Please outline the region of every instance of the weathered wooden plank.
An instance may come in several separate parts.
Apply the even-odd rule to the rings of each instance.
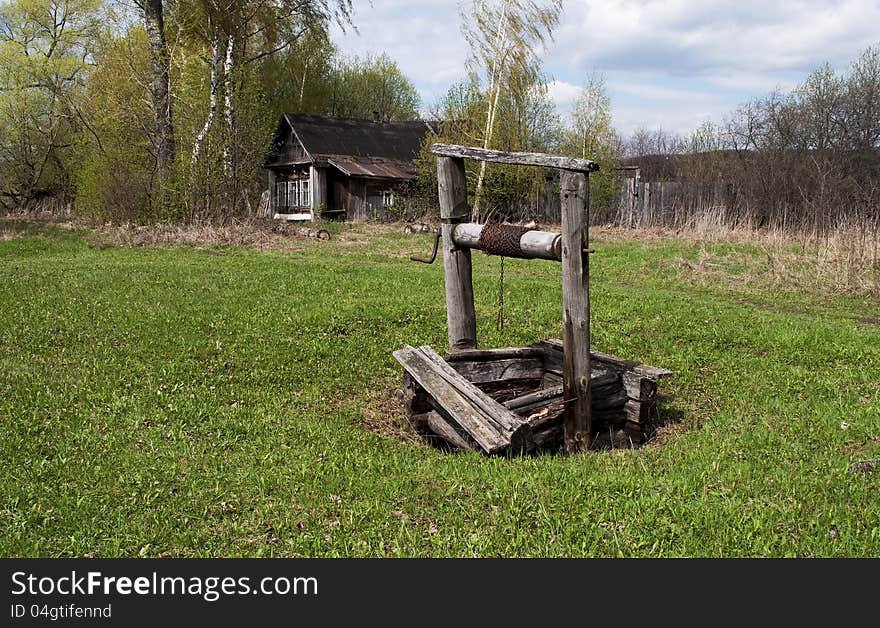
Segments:
[[[403,402],[405,407],[409,410],[411,414],[421,414],[430,411],[432,407],[425,392],[413,379],[409,373],[404,369],[403,384]]]
[[[562,385],[545,389],[509,400],[503,404],[506,408],[513,410],[524,407],[531,406],[551,401],[562,396],[564,392]]]
[[[597,351],[592,351],[593,355],[597,361],[603,362],[611,365],[618,364],[624,368],[649,378],[656,380],[671,377],[675,374],[672,371],[638,362],[625,360]]]
[[[509,438],[494,427],[487,417],[442,376],[437,366],[420,351],[409,345],[393,353],[394,358],[411,374],[413,378],[428,394],[434,408],[449,420],[453,421],[475,440],[478,445],[488,454],[498,453],[510,444]]]
[[[637,401],[629,399],[625,404],[624,409],[627,420],[636,423],[643,425],[652,423],[655,419],[657,405],[652,401]]]
[[[639,445],[644,443],[647,435],[642,426],[628,421],[626,421],[623,427],[625,433],[634,444]]]
[[[653,400],[656,396],[657,384],[655,380],[633,371],[625,371],[622,375],[623,383],[628,397],[634,400],[641,401]]]
[[[440,210],[442,223],[441,227],[447,315],[447,330],[450,350],[461,349],[472,349],[477,347],[476,324],[472,279],[472,267],[470,250],[456,247],[453,239],[454,223],[462,222],[470,213],[467,203],[467,183],[463,159],[452,157],[439,157],[438,162],[438,189]]]
[[[311,201],[310,205],[313,216],[318,216],[330,209],[327,205],[327,168],[312,165],[310,169],[310,181]]]
[[[589,259],[585,251],[588,246],[588,223],[589,194],[587,169],[581,172],[563,171],[560,176],[560,187],[562,214],[562,284],[563,306],[563,382],[566,401],[574,399],[574,403],[567,403],[565,410],[564,427],[564,448],[566,453],[578,453],[589,449],[591,439],[590,340]]]
[[[544,376],[541,383],[541,388],[547,388],[559,385],[562,385],[563,380],[562,378],[561,371],[557,372],[549,371],[545,371]]]
[[[428,431],[440,437],[455,449],[465,451],[476,451],[477,447],[461,434],[436,411],[431,411],[420,415],[412,416],[413,420],[426,427]]]
[[[632,371],[638,374],[655,380],[671,377],[675,374],[667,369],[652,366],[635,361],[622,359],[596,350],[591,350],[590,355],[593,362],[623,371]],[[549,370],[562,359],[563,347],[562,339],[545,339],[531,346],[545,348],[547,359],[546,365]]]
[[[551,425],[563,426],[563,419],[565,404],[563,400],[560,398],[545,405],[533,408],[523,415],[526,419],[532,430],[533,436],[536,431],[544,430]]]
[[[510,446],[515,449],[526,449],[530,447],[530,439],[531,433],[527,423],[520,417],[484,393],[454,370],[450,365],[429,346],[423,346],[418,349],[429,360],[434,364],[439,374],[443,377],[484,414],[488,420],[499,427],[503,436],[509,438]]]
[[[539,389],[541,380],[537,379],[509,379],[505,380],[483,383],[476,386],[490,397],[503,404],[506,401],[528,393],[533,392]]]
[[[606,410],[616,408],[623,408],[628,399],[625,391],[621,386],[604,395],[592,398],[591,409],[600,410]]]
[[[436,143],[431,146],[430,151],[435,155],[448,157],[473,159],[487,162],[529,166],[539,166],[583,173],[599,171],[599,164],[590,160],[537,153],[511,152]]]
[[[507,359],[528,359],[532,358],[543,359],[544,355],[543,349],[538,347],[507,347],[509,348],[450,350],[445,357],[448,362],[465,361],[487,361]]]
[[[563,427],[560,425],[553,425],[542,431],[535,432],[533,438],[536,450],[541,451],[554,451],[558,449],[563,440]]]
[[[509,359],[490,361],[459,361],[451,362],[450,366],[469,381],[476,384],[516,379],[532,380],[540,380],[543,374],[543,361],[534,357],[528,359]]]
[[[464,451],[477,451],[477,447],[468,439],[463,436],[448,422],[436,411],[428,414],[428,425],[432,432],[436,433],[454,447]]]
[[[626,414],[623,406],[612,407],[605,409],[596,409],[594,405],[592,418],[595,426],[598,426],[602,424],[608,425],[613,424],[621,424],[626,422]]]

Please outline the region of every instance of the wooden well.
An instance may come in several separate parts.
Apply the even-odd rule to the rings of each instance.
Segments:
[[[657,421],[656,382],[672,372],[591,351],[589,284],[589,173],[598,170],[598,165],[587,160],[532,153],[509,153],[435,143],[430,150],[438,156],[438,179],[449,348],[444,358],[429,347],[405,347],[393,353],[404,369],[404,398],[417,430],[456,449],[480,451],[489,455],[548,451],[581,452],[591,448],[642,443]],[[479,350],[477,344],[471,261],[471,249],[510,257],[557,260],[562,264],[562,340],[544,340],[529,347]],[[560,169],[562,233],[545,232],[508,225],[481,225],[469,223],[469,211],[464,159]]]

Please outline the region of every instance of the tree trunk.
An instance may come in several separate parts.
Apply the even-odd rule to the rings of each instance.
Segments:
[[[212,44],[211,71],[209,103],[207,118],[203,127],[196,139],[193,147],[192,160],[192,167],[196,167],[200,159],[201,147],[211,129],[216,114],[217,106],[217,99],[219,80],[219,38],[215,34]]]
[[[299,99],[299,107],[302,112],[303,106],[306,83],[309,66],[309,60],[307,57],[305,60],[302,79],[300,90]]]
[[[224,168],[227,175],[231,174],[233,163],[232,145],[234,142],[234,104],[233,95],[234,83],[232,74],[234,69],[234,37],[229,34],[224,65],[224,113],[227,126],[227,140],[224,150]]]
[[[170,78],[169,61],[164,29],[164,12],[162,0],[145,0],[142,4],[144,15],[144,22],[149,44],[152,102],[156,124],[153,133],[153,140],[156,156],[156,167],[160,182],[164,183],[168,178],[175,153],[175,145],[170,93]]]

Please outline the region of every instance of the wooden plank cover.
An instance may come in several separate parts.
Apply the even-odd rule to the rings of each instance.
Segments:
[[[530,447],[531,434],[527,424],[517,415],[489,397],[460,375],[429,347],[414,348],[407,346],[393,354],[409,375],[426,391],[433,406],[447,420],[458,426],[474,440],[486,454],[498,453],[512,446],[517,449]]]

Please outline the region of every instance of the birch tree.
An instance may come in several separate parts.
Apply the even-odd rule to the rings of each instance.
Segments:
[[[239,67],[262,61],[289,49],[309,32],[324,32],[331,21],[343,27],[351,24],[352,0],[230,0],[224,12],[223,27],[226,34],[226,52],[223,65],[224,83],[224,118],[230,138],[235,138],[236,73]],[[232,146],[227,146],[224,162],[227,174],[234,168]]]
[[[621,141],[613,125],[610,97],[607,92],[604,76],[598,73],[591,73],[586,79],[572,105],[570,120],[570,126],[567,131],[563,151],[570,155],[593,160],[601,164],[602,169],[590,178],[591,198],[594,214],[599,215],[604,211],[610,211],[614,203],[618,182],[613,170],[622,153]]]
[[[571,113],[573,129],[581,158],[598,160],[607,150],[608,146],[613,143],[615,133],[612,124],[610,105],[610,99],[607,94],[604,77],[596,73],[588,77],[573,104]]]
[[[523,76],[539,74],[540,61],[539,56],[540,50],[552,37],[553,29],[558,25],[562,9],[562,0],[473,0],[460,6],[463,36],[470,47],[469,69],[484,82],[486,103],[485,108],[486,112],[482,140],[482,148],[492,148],[498,110],[502,95],[523,84]],[[472,219],[478,220],[486,172],[486,162],[481,162],[476,188]]]

